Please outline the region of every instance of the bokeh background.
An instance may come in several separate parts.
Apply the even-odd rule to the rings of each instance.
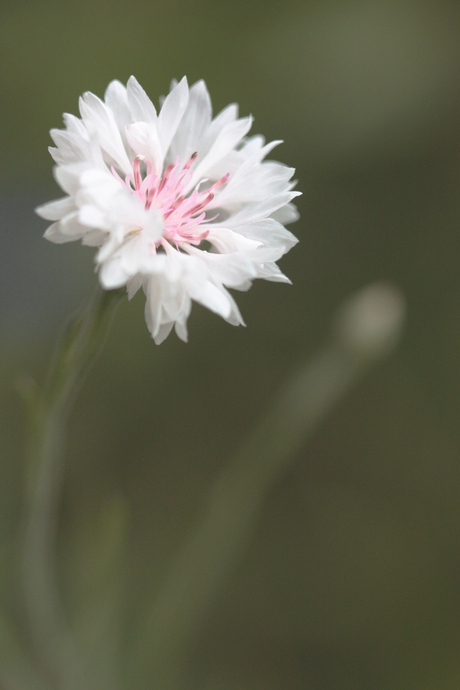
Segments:
[[[111,336],[78,401],[71,423],[58,542],[59,580],[73,625],[83,640],[95,688],[152,688],[146,671],[123,680],[123,661],[145,601],[160,583],[175,552],[199,516],[213,482],[290,373],[322,347],[334,309],[354,290],[376,280],[392,280],[407,295],[408,321],[400,348],[347,395],[302,448],[265,502],[255,535],[207,616],[196,627],[185,690],[454,690],[460,687],[460,241],[460,6],[453,0],[189,0],[79,0],[3,0],[0,9],[0,386],[0,605],[25,650],[29,643],[18,573],[24,497],[24,409],[14,384],[26,371],[41,381],[65,317],[88,299],[96,284],[91,249],[75,245],[54,246],[41,239],[47,224],[34,216],[34,206],[61,195],[51,176],[48,129],[61,126],[61,112],[77,113],[77,96],[87,89],[102,96],[109,81],[135,75],[156,103],[173,78],[206,79],[216,113],[233,100],[255,117],[253,131],[286,142],[271,155],[297,168],[300,220],[291,228],[301,241],[280,263],[293,287],[260,282],[237,298],[248,327],[236,330],[195,304],[189,321],[190,341],[186,346],[173,335],[157,348],[145,328],[142,295],[120,307]]]

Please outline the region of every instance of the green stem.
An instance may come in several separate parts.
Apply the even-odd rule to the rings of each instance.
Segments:
[[[172,690],[186,685],[182,677],[184,660],[190,651],[202,620],[208,613],[232,569],[237,565],[254,534],[263,504],[279,477],[291,463],[296,453],[335,405],[372,365],[392,352],[401,334],[405,312],[405,300],[401,293],[390,285],[381,283],[368,286],[350,297],[338,311],[332,325],[333,339],[317,357],[297,371],[284,387],[265,417],[248,437],[216,482],[201,516],[174,560],[163,586],[147,608],[139,642],[133,654],[136,668],[147,669],[149,677],[148,687]]]
[[[115,309],[123,294],[121,290],[107,292],[98,290],[86,313],[71,320],[67,327],[50,369],[47,381],[42,392],[29,398],[30,430],[28,453],[28,469],[29,511],[27,521],[24,554],[24,587],[32,637],[41,666],[49,684],[57,690],[80,690],[85,686],[83,667],[73,640],[60,599],[55,566],[55,542],[57,529],[59,501],[63,477],[63,450],[68,420],[73,404],[88,371],[104,343]]]
[[[189,651],[197,630],[222,588],[229,573],[239,562],[255,531],[263,503],[276,483],[308,436],[314,432],[318,424],[359,378],[366,367],[365,362],[334,342],[289,381],[265,417],[246,440],[212,488],[209,500],[199,520],[173,562],[163,586],[149,606],[135,656],[135,667],[147,667],[150,687],[172,690],[182,685],[181,664]]]

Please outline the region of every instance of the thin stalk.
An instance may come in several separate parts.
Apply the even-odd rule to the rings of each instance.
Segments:
[[[266,415],[246,440],[212,487],[207,505],[176,556],[161,589],[150,604],[134,656],[136,668],[147,668],[150,686],[170,690],[182,686],[182,667],[202,621],[214,603],[232,569],[237,565],[253,537],[264,501],[303,443],[314,431],[318,424],[359,378],[363,370],[362,361],[332,344],[290,380]]]
[[[240,561],[255,532],[264,502],[301,447],[338,402],[372,365],[390,353],[398,340],[404,319],[405,303],[401,294],[390,286],[378,284],[364,289],[350,298],[339,311],[333,323],[333,338],[314,359],[299,369],[286,384],[261,421],[248,436],[212,487],[208,502],[175,558],[162,586],[146,609],[144,622],[134,655],[135,667],[147,669],[149,687],[171,690],[187,686],[184,670],[187,659],[203,620],[209,612],[232,570]]]
[[[69,322],[57,351],[42,392],[35,392],[29,399],[30,427],[28,450],[28,498],[29,508],[26,526],[23,567],[23,580],[31,633],[40,664],[50,686],[58,690],[80,690],[86,686],[83,666],[69,628],[60,598],[56,572],[55,549],[59,503],[64,475],[63,454],[69,416],[74,402],[89,369],[104,343],[115,309],[123,294],[121,290],[107,292],[98,290],[87,311]]]

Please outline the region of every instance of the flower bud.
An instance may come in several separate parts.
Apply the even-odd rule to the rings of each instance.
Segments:
[[[377,283],[366,287],[353,294],[340,308],[335,318],[333,327],[334,333],[342,346],[356,356],[365,359],[377,359],[388,355],[395,347],[400,337],[404,321],[406,309],[406,301],[400,290],[390,284],[382,283]]]

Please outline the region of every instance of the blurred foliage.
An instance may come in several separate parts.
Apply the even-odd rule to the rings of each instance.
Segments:
[[[295,0],[221,0],[91,1],[4,0],[0,9],[1,177],[2,318],[4,323],[0,363],[0,603],[13,634],[26,650],[29,644],[19,576],[24,471],[21,463],[24,415],[14,382],[27,371],[41,381],[65,314],[90,294],[95,280],[88,248],[47,246],[40,238],[45,225],[33,217],[33,206],[52,197],[48,129],[61,126],[61,112],[77,112],[78,95],[88,89],[102,96],[108,81],[134,73],[153,99],[167,91],[171,77],[206,78],[216,113],[231,100],[255,116],[254,132],[286,141],[273,155],[298,169],[301,219],[293,228],[301,243],[281,262],[294,287],[259,283],[237,298],[248,327],[236,330],[195,305],[190,320],[190,342],[186,346],[172,336],[159,348],[150,339],[142,316],[142,296],[120,308],[111,338],[77,404],[70,431],[65,489],[62,503],[58,560],[62,590],[97,686],[150,688],[148,677],[130,677],[122,683],[113,664],[125,655],[146,599],[162,581],[173,555],[202,511],[211,484],[293,367],[321,346],[333,309],[355,288],[377,279],[392,279],[407,295],[409,320],[405,339],[397,355],[374,372],[344,401],[298,456],[270,496],[249,552],[236,568],[214,609],[197,629],[187,687],[208,690],[450,690],[459,686],[460,602],[460,435],[459,196],[460,9],[454,0],[346,0],[327,3]]]

